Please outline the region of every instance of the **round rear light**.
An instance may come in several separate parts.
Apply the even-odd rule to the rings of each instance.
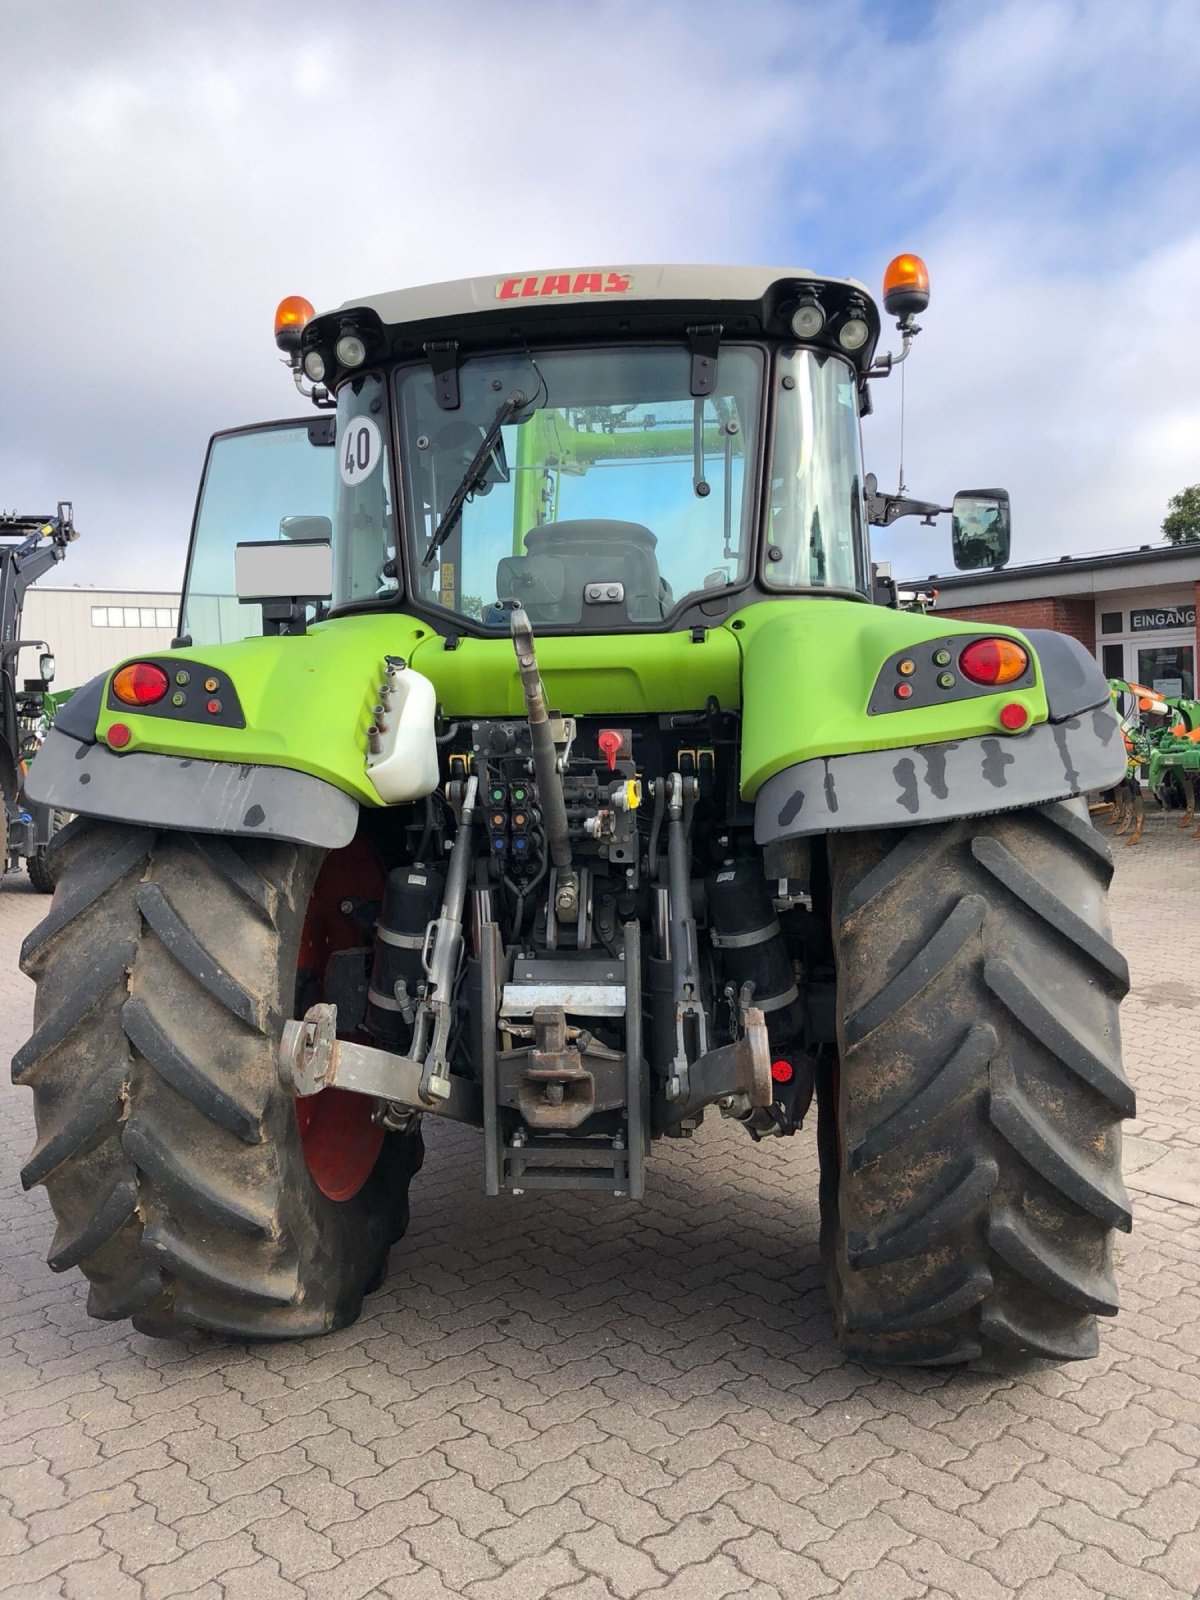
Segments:
[[[1029,661],[1027,651],[1013,640],[998,637],[977,640],[965,647],[959,657],[959,670],[972,682],[982,685],[1003,685],[1014,681],[1026,671]]]
[[[136,662],[119,669],[112,681],[113,695],[124,704],[137,707],[154,704],[164,698],[168,691],[169,681],[167,673],[156,664],[145,662]]]
[[[1015,732],[1024,728],[1029,719],[1027,709],[1018,702],[1010,702],[1002,707],[999,716],[1000,725],[1008,731]]]
[[[132,736],[129,727],[122,723],[112,723],[108,729],[106,736],[108,744],[115,749],[122,749],[129,744]]]
[[[776,1082],[782,1084],[790,1083],[794,1074],[793,1065],[785,1059],[777,1059],[772,1063],[771,1070],[772,1079]]]

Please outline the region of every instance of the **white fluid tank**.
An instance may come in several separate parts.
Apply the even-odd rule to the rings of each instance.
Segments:
[[[367,770],[370,780],[382,799],[390,805],[430,795],[437,787],[439,779],[438,756],[435,735],[436,696],[432,682],[421,674],[396,663],[389,668],[386,693],[383,698],[386,729],[380,734],[380,751],[367,753]]]

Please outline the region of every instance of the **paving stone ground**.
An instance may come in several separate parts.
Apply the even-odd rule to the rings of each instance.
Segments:
[[[481,1600],[705,1600],[743,1594],[751,1600],[973,1600],[1194,1599],[1200,1589],[1200,1209],[1153,1190],[1164,1160],[1195,1176],[1200,1155],[1200,847],[1165,818],[1152,818],[1142,846],[1118,850],[1114,919],[1135,978],[1123,1023],[1141,1114],[1133,1129],[1135,1233],[1119,1245],[1123,1314],[1104,1326],[1098,1360],[1017,1377],[969,1371],[882,1374],[846,1361],[836,1350],[817,1265],[816,1159],[812,1132],[759,1147],[716,1119],[691,1146],[656,1147],[644,1205],[570,1198],[484,1202],[476,1136],[435,1127],[408,1238],[393,1254],[391,1275],[358,1324],[321,1341],[272,1346],[161,1342],[87,1319],[79,1275],[51,1276],[43,1261],[53,1227],[42,1190],[24,1196],[15,1175],[33,1139],[29,1096],[3,1082],[0,1101],[0,1593],[28,1600],[193,1596],[198,1600],[358,1600],[364,1596]],[[33,992],[15,968],[19,941],[46,908],[21,877],[0,883],[0,1060],[28,1033]]]

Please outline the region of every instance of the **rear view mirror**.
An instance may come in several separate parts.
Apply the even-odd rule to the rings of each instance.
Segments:
[[[288,515],[280,519],[280,538],[296,542],[332,541],[332,523],[330,517],[318,515]]]
[[[243,603],[282,600],[301,601],[327,598],[332,592],[332,550],[329,540],[300,541],[288,539],[280,541],[238,543],[235,549],[235,586],[238,599]]]
[[[955,567],[964,570],[1003,567],[1009,559],[1011,538],[1009,496],[1004,489],[984,489],[957,492],[952,503],[952,545]]]

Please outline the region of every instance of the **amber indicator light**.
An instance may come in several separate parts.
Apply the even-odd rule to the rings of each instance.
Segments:
[[[916,670],[916,662],[908,657],[898,662],[897,667],[897,671],[903,676],[911,676]]]
[[[204,687],[206,692],[211,694],[218,690],[219,686],[219,680],[213,677],[209,677],[205,682]]]

